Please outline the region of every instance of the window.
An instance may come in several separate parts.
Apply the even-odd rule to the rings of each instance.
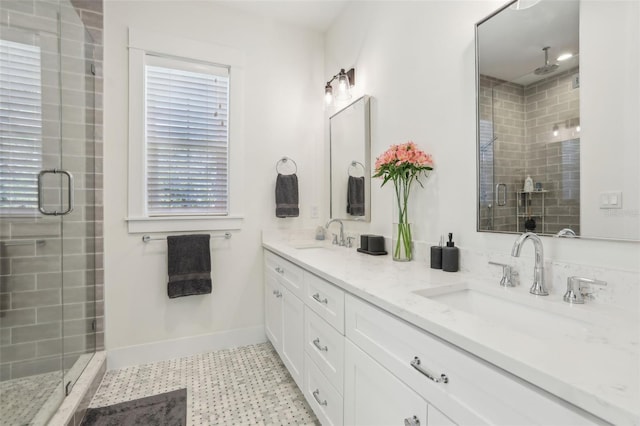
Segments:
[[[192,214],[228,214],[228,103],[229,83],[227,68],[198,65],[187,62],[150,57],[145,68],[146,95],[145,116],[146,155],[147,168],[146,179],[147,211],[150,216]]]
[[[240,229],[242,221],[241,209],[244,144],[242,123],[243,111],[243,73],[244,54],[232,48],[129,29],[129,119],[128,228],[130,233],[225,230]]]
[[[42,117],[40,48],[36,46],[4,40],[0,40],[0,213],[4,215],[15,215],[34,214],[38,201],[37,176],[42,166]]]

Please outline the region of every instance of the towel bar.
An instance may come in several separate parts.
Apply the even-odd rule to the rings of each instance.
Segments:
[[[142,240],[145,244],[146,243],[150,241],[162,240],[166,240],[166,237],[152,237],[146,234],[142,236]],[[211,238],[221,238],[230,239],[232,236],[231,232],[228,231],[223,234],[221,234],[211,235]]]

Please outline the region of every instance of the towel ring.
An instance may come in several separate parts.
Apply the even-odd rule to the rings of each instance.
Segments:
[[[276,171],[278,174],[282,174],[279,169],[279,167],[281,164],[285,164],[289,161],[291,161],[293,164],[295,168],[294,172],[290,174],[294,174],[297,173],[297,164],[294,160],[290,158],[285,156],[286,157],[282,157],[276,164]]]
[[[362,166],[363,175],[364,177],[366,169],[364,165],[360,162],[353,160],[350,164],[347,171],[348,175],[354,177],[356,177],[352,175],[352,168],[354,168],[359,165],[361,168]]]

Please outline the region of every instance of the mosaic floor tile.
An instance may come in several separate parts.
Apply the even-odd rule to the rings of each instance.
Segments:
[[[311,409],[270,343],[265,343],[181,358],[107,372],[89,407],[100,407],[187,387],[187,422],[188,426],[203,425],[309,425],[319,424]]]

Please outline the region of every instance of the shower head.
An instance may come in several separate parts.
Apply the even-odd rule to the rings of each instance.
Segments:
[[[558,69],[559,68],[559,64],[555,63],[551,64],[550,62],[549,64],[548,54],[548,50],[551,48],[548,46],[541,49],[544,51],[545,57],[545,65],[537,68],[534,70],[534,74],[539,75],[543,75],[548,74]]]

